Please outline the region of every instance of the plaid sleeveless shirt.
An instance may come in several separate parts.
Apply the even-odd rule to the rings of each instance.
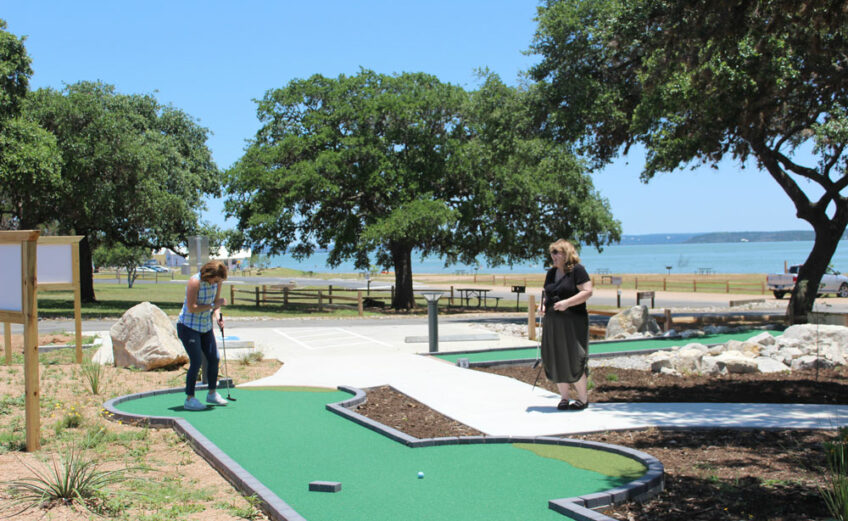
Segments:
[[[212,316],[212,311],[202,311],[198,313],[192,313],[188,311],[187,304],[187,299],[188,287],[186,290],[186,297],[179,317],[178,322],[198,332],[203,333],[210,331],[213,327]],[[197,305],[212,305],[217,292],[218,284],[210,284],[200,279],[199,274],[195,274],[191,279],[198,279],[200,283],[196,301]]]

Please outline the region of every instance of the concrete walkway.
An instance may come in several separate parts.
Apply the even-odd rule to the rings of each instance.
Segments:
[[[556,406],[561,397],[546,390],[508,378],[458,367],[436,358],[415,354],[427,351],[427,343],[406,343],[406,337],[427,336],[426,325],[333,327],[330,322],[310,328],[238,328],[227,332],[241,339],[253,341],[266,355],[284,361],[284,366],[273,376],[238,386],[243,387],[297,385],[331,387],[346,385],[362,388],[389,385],[447,416],[489,435],[542,436],[652,427],[691,428],[763,428],[831,429],[848,424],[848,406],[779,404],[651,403],[593,404],[585,411],[557,411]],[[528,340],[501,335],[498,341],[442,342],[438,348],[443,351],[536,345]],[[467,323],[452,323],[439,328],[440,337],[491,334],[489,330]]]

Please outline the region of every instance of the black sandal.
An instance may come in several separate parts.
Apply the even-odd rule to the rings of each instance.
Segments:
[[[566,410],[570,409],[570,405],[568,399],[562,399],[557,406],[558,411],[559,410]]]
[[[582,410],[587,408],[589,403],[585,403],[579,400],[575,400],[568,405],[568,410]]]

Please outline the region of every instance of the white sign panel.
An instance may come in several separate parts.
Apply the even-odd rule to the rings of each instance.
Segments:
[[[0,244],[0,310],[20,312],[23,310],[22,295],[22,253],[21,244]]]
[[[38,284],[61,283],[73,283],[72,262],[72,244],[37,244],[37,278]]]

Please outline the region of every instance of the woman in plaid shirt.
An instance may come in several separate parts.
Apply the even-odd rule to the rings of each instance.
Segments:
[[[184,406],[187,410],[202,410],[207,407],[194,397],[197,376],[204,356],[207,360],[207,370],[208,391],[206,402],[215,405],[227,405],[227,401],[216,392],[218,376],[219,359],[212,322],[217,322],[219,327],[223,327],[223,320],[220,314],[220,308],[226,304],[226,299],[220,297],[222,282],[227,279],[228,271],[226,265],[219,261],[210,261],[201,268],[200,272],[189,279],[184,303],[177,322],[177,332],[191,361],[187,374],[185,392],[187,396]]]

